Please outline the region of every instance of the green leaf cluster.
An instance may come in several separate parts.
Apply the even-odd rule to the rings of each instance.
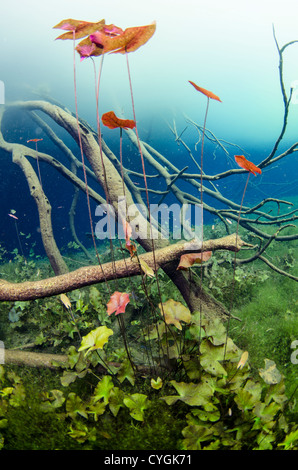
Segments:
[[[200,320],[196,313],[190,332],[193,337],[197,336],[200,328],[203,329],[200,333],[201,340],[198,353],[192,357],[185,355],[185,365],[189,378],[193,381],[185,382],[170,381],[171,386],[176,390],[176,394],[162,397],[168,405],[172,405],[180,401],[192,408],[187,415],[187,426],[182,430],[183,438],[181,446],[183,450],[208,450],[212,449],[247,450],[271,450],[280,447],[298,449],[298,443],[296,430],[297,424],[289,424],[286,420],[284,412],[288,400],[285,394],[284,378],[277,369],[273,361],[265,360],[265,369],[260,369],[258,379],[253,378],[248,363],[239,369],[237,365],[242,353],[229,337],[226,342],[226,333],[223,325]],[[286,438],[288,432],[291,438]]]
[[[71,422],[69,436],[81,443],[86,441],[95,440],[96,431],[94,426],[89,423],[96,423],[105,412],[110,411],[115,418],[116,418],[121,408],[128,409],[131,417],[135,420],[140,421],[144,421],[144,416],[145,410],[150,406],[150,401],[145,394],[137,393],[126,393],[118,387],[114,385],[111,375],[104,375],[98,382],[92,394],[88,400],[84,400],[74,392],[69,392],[65,399],[64,394],[61,390],[52,390],[44,396],[44,401],[41,405],[41,410],[45,412],[53,412],[60,408],[60,411],[64,413],[65,418],[70,418]],[[85,420],[83,423],[82,418]]]
[[[5,429],[9,424],[8,420],[6,417],[8,407],[10,406],[14,408],[17,408],[23,404],[26,397],[25,390],[18,375],[15,372],[11,371],[6,372],[3,366],[0,364],[0,450],[4,445],[4,438],[1,433],[1,429]]]
[[[273,362],[267,358],[257,377],[248,362],[241,368],[237,367],[243,353],[227,335],[226,329],[220,320],[209,321],[199,312],[192,313],[189,324],[182,319],[180,301],[171,302],[171,316],[164,317],[157,309],[157,316],[147,316],[149,308],[137,293],[132,315],[124,320],[127,331],[127,340],[133,360],[129,360],[123,344],[119,328],[106,314],[105,300],[100,289],[94,287],[70,294],[71,311],[66,311],[58,298],[30,302],[7,303],[7,312],[14,306],[20,314],[20,320],[14,324],[14,328],[24,327],[27,322],[32,331],[39,328],[39,334],[34,337],[34,342],[40,346],[60,346],[63,352],[68,351],[68,364],[61,366],[64,370],[60,377],[61,391],[56,384],[42,393],[38,409],[45,417],[56,416],[66,427],[66,434],[75,445],[95,446],[99,435],[110,440],[108,423],[129,422],[134,430],[151,420],[156,400],[172,417],[183,416],[181,440],[176,447],[186,450],[213,449],[298,449],[297,426],[288,415],[288,400],[285,392],[284,377]],[[8,408],[18,409],[26,399],[24,387],[18,378],[10,371],[1,382],[0,368],[0,434],[0,447],[5,445],[3,435],[9,424]],[[138,372],[138,366],[149,357],[154,367],[150,370],[145,361],[148,372]],[[152,280],[147,280],[150,284],[150,296],[155,295]],[[242,279],[243,271],[236,271],[236,279]],[[163,292],[163,305],[167,305],[167,294]],[[154,418],[162,425],[162,415]],[[152,382],[152,375],[160,379]]]

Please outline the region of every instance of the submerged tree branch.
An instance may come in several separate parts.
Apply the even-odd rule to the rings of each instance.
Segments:
[[[2,123],[2,114],[8,109],[22,110],[32,117],[43,129],[54,143],[64,152],[71,164],[71,171],[46,154],[40,154],[39,158],[50,164],[82,191],[86,189],[84,183],[76,176],[76,171],[81,165],[73,155],[45,122],[36,114],[36,110],[43,112],[69,133],[78,144],[78,126],[80,130],[84,153],[89,161],[91,168],[86,169],[89,175],[107,189],[108,197],[117,213],[118,195],[127,196],[127,204],[142,203],[145,189],[132,180],[131,176],[142,176],[133,168],[122,168],[119,160],[102,139],[100,146],[97,133],[81,119],[77,123],[74,114],[62,106],[43,101],[16,102],[1,113],[0,127]],[[202,174],[203,185],[201,185],[200,174],[186,173],[187,167],[179,169],[165,156],[144,142],[140,143],[144,158],[154,173],[146,175],[150,181],[158,176],[165,186],[157,190],[149,187],[149,191],[162,198],[159,203],[170,195],[175,197],[179,204],[200,204],[202,198],[193,193],[204,192],[208,198],[208,203],[203,202],[203,209],[219,218],[225,227],[228,234],[231,229],[226,216],[237,221],[240,208],[239,203],[230,200],[215,182],[233,175],[245,173],[244,169],[234,169],[213,175]],[[130,260],[123,260],[105,265],[105,274],[101,267],[90,266],[58,278],[57,282],[53,279],[41,281],[42,285],[34,283],[28,286],[34,290],[32,299],[59,293],[102,281],[107,271],[108,279],[141,273],[138,264]],[[279,213],[280,205],[288,202],[277,199],[266,198],[252,208],[243,206],[239,224],[249,233],[258,235],[263,241],[270,239],[271,235],[259,229],[264,226],[284,223],[297,220],[296,209],[284,214]],[[202,290],[185,280],[183,273],[176,271],[178,252],[175,252],[175,244],[165,247],[174,251],[167,260],[158,259],[156,267],[162,267],[179,288],[189,306],[195,307],[206,295]],[[284,135],[292,93],[288,99],[282,87],[285,106],[285,111],[282,131],[274,147],[274,152],[259,165],[268,167],[275,161],[296,151],[297,143],[279,156],[275,156],[277,148]],[[146,215],[140,225],[141,232],[136,238],[146,251],[152,251],[152,241],[148,235],[152,233]],[[34,150],[18,144],[6,142],[0,132],[0,146],[9,152],[21,152],[22,155],[36,158]],[[271,215],[259,210],[265,203],[275,201],[278,206],[278,215]],[[227,153],[225,144],[233,145],[217,138],[209,131],[210,141]],[[0,281],[0,293],[5,290],[13,296],[13,285],[19,289],[19,285]],[[182,135],[185,129],[178,135],[176,128],[172,130],[178,144],[183,144],[193,160],[194,158],[188,146],[183,142]],[[134,132],[128,128],[126,134],[138,150],[139,143]],[[276,236],[277,241],[290,241],[298,238],[298,233],[292,235]],[[156,246],[157,250],[164,248],[169,242],[158,236]],[[296,40],[279,49],[281,59],[280,78],[283,87],[282,51]],[[97,193],[89,188],[89,193],[96,201],[105,202]],[[152,268],[152,254],[148,252],[144,259],[148,256],[148,263]],[[250,258],[261,258],[262,254],[258,252]],[[72,217],[72,231],[75,238],[74,218]],[[191,123],[200,133],[200,126],[192,122]],[[231,245],[219,249],[233,250]],[[103,153],[99,159],[99,148],[101,147]],[[19,295],[27,295],[21,288]],[[217,308],[216,303],[211,304],[211,308]],[[217,243],[212,239],[214,250]],[[161,235],[161,230],[156,229],[157,234]],[[179,186],[183,181],[183,191]],[[189,185],[189,192],[184,188]],[[21,297],[12,297],[19,300]]]
[[[69,273],[42,280],[22,283],[13,283],[0,279],[0,301],[31,300],[56,295],[67,292],[87,286],[115,279],[144,274],[136,258],[127,258],[113,262],[107,263],[101,266],[89,266],[83,267]],[[167,264],[176,261],[176,268],[181,255],[189,252],[190,242],[180,242],[155,251],[155,259],[158,268],[165,268]],[[234,234],[219,239],[209,240],[203,243],[202,249],[198,250],[191,249],[191,252],[212,251],[221,250],[238,251],[244,246],[253,246],[246,243]],[[153,270],[154,266],[154,260],[151,252],[139,256],[139,259],[145,261]]]

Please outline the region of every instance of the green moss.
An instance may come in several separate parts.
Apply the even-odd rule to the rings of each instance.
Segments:
[[[163,402],[153,394],[150,398],[150,404],[143,422],[138,422],[132,419],[127,408],[121,409],[116,418],[109,410],[97,421],[85,419],[79,416],[74,420],[65,417],[64,411],[60,409],[47,412],[41,410],[42,397],[48,390],[60,388],[66,395],[74,391],[87,400],[95,385],[90,382],[81,380],[66,389],[61,386],[57,372],[44,369],[35,369],[15,367],[6,367],[6,371],[12,371],[17,374],[24,385],[27,399],[18,407],[8,406],[4,417],[8,420],[8,426],[1,431],[4,438],[4,450],[70,450],[74,449],[121,450],[149,450],[176,449],[185,423],[185,410],[181,409],[165,407]],[[82,439],[82,443],[71,437],[71,431],[85,431],[92,439]]]
[[[2,434],[4,435],[4,449],[7,450],[67,450],[75,449],[79,448],[78,444],[67,435],[67,427],[66,423],[60,420],[54,413],[48,414],[43,413],[39,410],[39,406],[35,401],[28,400],[26,406],[21,408],[10,410],[7,415],[9,426]]]
[[[141,422],[134,421],[129,415],[128,410],[121,410],[116,419],[110,414],[104,416],[100,422],[100,428],[102,433],[107,433],[108,439],[101,439],[101,442],[94,445],[94,447],[103,450],[172,450],[178,449],[178,444],[181,439],[181,432],[186,423],[185,416],[185,410],[178,407],[170,408],[166,406],[160,399],[152,399],[148,410],[146,411],[145,420]]]
[[[290,279],[272,273],[269,280],[260,285],[254,298],[240,308],[233,311],[234,315],[242,320],[241,324],[233,320],[230,333],[237,344],[240,347],[249,351],[251,363],[256,367],[263,367],[264,363],[264,358],[269,358],[275,361],[278,367],[285,376],[288,394],[290,396],[297,384],[297,365],[291,363],[291,355],[293,351],[291,348],[291,342],[298,339],[298,312],[297,295],[292,295],[295,291],[296,286],[295,282]]]

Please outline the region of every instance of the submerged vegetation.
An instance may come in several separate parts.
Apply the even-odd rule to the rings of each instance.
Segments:
[[[188,167],[181,169],[139,138],[128,56],[146,43],[155,33],[155,24],[123,30],[117,26],[67,19],[55,26],[65,31],[58,39],[71,39],[82,60],[87,59],[101,58],[98,76],[95,83],[97,131],[79,117],[77,107],[74,113],[52,100],[13,103],[0,112],[0,145],[23,171],[38,210],[42,240],[50,265],[34,253],[34,245],[24,254],[22,241],[31,237],[19,232],[15,210],[8,215],[14,219],[18,246],[10,255],[0,246],[1,275],[0,284],[0,336],[5,345],[5,364],[0,365],[0,446],[4,449],[72,449],[239,450],[298,449],[297,388],[292,344],[298,338],[297,299],[292,293],[297,284],[297,210],[291,202],[268,197],[251,208],[244,203],[251,173],[261,175],[273,163],[296,152],[297,143],[278,156],[278,149],[285,132],[292,93],[287,97],[282,77],[283,52],[292,42],[279,49],[281,90],[284,101],[284,125],[270,154],[257,166],[243,155],[235,155],[232,161],[240,166],[216,175],[207,175],[203,170],[205,137],[228,156],[226,145],[206,128],[209,99],[221,100],[213,93],[189,81],[207,100],[204,126],[191,123],[200,134],[200,165],[174,125],[171,129],[178,144],[183,146],[199,170],[199,174],[187,173]],[[99,88],[103,56],[107,53],[125,54],[134,119],[122,119],[112,111],[101,115],[103,125],[120,131],[119,157],[115,156],[100,135]],[[69,241],[66,252],[59,250],[53,234],[50,202],[45,195],[40,165],[42,161],[51,165],[74,185],[75,192],[69,218],[73,241]],[[199,225],[199,238],[195,224],[185,225],[187,236],[182,240],[164,237],[167,227],[153,218],[149,201],[150,193],[159,197],[159,207],[168,196],[174,196],[180,206],[201,204],[216,220],[213,226]],[[16,110],[31,117],[70,160],[70,169],[37,148],[37,138],[26,141],[36,143],[35,149],[5,140],[6,115]],[[77,236],[75,226],[75,209],[79,189],[86,194],[93,250],[87,250]],[[225,197],[223,189],[216,182],[245,173],[246,181],[240,201],[235,202]],[[108,240],[97,242],[92,221],[90,198],[100,205],[110,231]],[[39,115],[40,110],[74,137],[80,151],[80,161]],[[137,149],[140,172],[123,164],[122,140],[124,132]],[[123,239],[112,237],[111,216],[123,230]],[[126,208],[145,202],[148,213],[131,214]],[[165,184],[163,191],[150,187],[149,178],[161,178]],[[102,187],[97,193],[89,184],[87,178],[94,180]],[[86,266],[76,270],[82,252]],[[181,181],[191,186],[190,193],[180,187]],[[37,174],[27,157],[37,161]],[[145,170],[145,161],[157,174]],[[205,194],[215,203],[207,204],[204,199]],[[131,175],[142,183],[132,182]]]
[[[164,305],[169,305],[170,318],[152,317],[150,306],[139,278],[121,281],[121,290],[132,292],[132,299],[122,314],[126,325],[126,338],[133,364],[129,362],[116,316],[107,314],[105,286],[92,286],[68,294],[71,309],[65,307],[59,296],[27,302],[1,302],[1,336],[10,352],[20,348],[25,352],[33,349],[42,356],[43,352],[51,353],[55,369],[33,368],[29,366],[1,365],[1,402],[0,406],[2,445],[4,449],[99,449],[103,450],[144,449],[168,450],[173,449],[294,449],[298,447],[297,403],[295,394],[297,365],[291,363],[291,342],[298,337],[297,300],[288,294],[292,287],[292,281],[254,263],[248,267],[238,267],[236,274],[236,302],[232,313],[243,321],[232,320],[226,358],[222,360],[226,337],[226,328],[220,320],[211,322],[202,319],[198,311],[190,316],[179,291],[174,292],[171,281],[164,275],[160,275],[160,284]],[[206,269],[202,280],[206,288],[223,292],[227,300],[231,294],[232,259],[223,266],[214,262],[214,268]],[[27,267],[20,258],[13,263],[2,264],[3,272],[14,267],[16,280],[23,278],[22,267],[27,274]],[[159,299],[154,280],[149,278],[147,284],[149,301],[157,306]],[[63,362],[54,364],[57,353],[63,356]],[[248,360],[242,365],[243,351],[248,351]],[[8,316],[12,309],[19,315],[13,319]],[[47,269],[46,263],[40,263],[40,269]],[[194,276],[201,269],[192,267]],[[246,275],[246,283],[240,282]]]

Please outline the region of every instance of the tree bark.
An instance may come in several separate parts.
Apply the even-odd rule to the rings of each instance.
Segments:
[[[68,273],[50,278],[32,282],[13,283],[0,279],[0,300],[5,301],[18,301],[32,300],[60,294],[91,285],[118,278],[125,278],[129,276],[144,274],[138,262],[135,258],[126,258],[113,262],[107,263],[101,266],[87,266]],[[209,318],[216,315],[226,318],[227,313],[223,305],[208,295],[194,282],[187,278],[185,273],[177,269],[181,254],[185,254],[185,244],[180,242],[155,251],[155,260],[151,252],[139,256],[139,259],[144,261],[153,269],[155,264],[166,272],[176,285],[180,285],[180,290],[190,310],[193,311],[201,309],[204,314]],[[234,234],[222,238],[205,241],[200,251],[213,251],[220,250],[239,251],[242,246],[250,246]]]
[[[19,350],[10,350],[4,349],[4,364],[12,364],[20,366],[37,367],[43,367],[56,369],[57,367],[54,362],[60,363],[65,365],[68,363],[68,359],[67,355],[53,354],[41,353],[31,352]]]
[[[23,172],[27,180],[31,196],[34,198],[37,206],[39,216],[40,228],[43,244],[47,255],[53,270],[56,275],[62,274],[68,272],[68,268],[61,255],[54,238],[51,217],[51,205],[43,190],[40,182],[33,168],[29,162],[19,149],[20,148],[14,148],[13,153],[13,162],[19,165]]]

